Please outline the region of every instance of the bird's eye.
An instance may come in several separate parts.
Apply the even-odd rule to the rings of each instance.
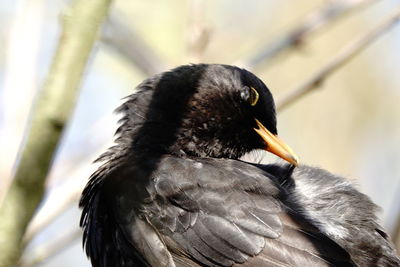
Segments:
[[[255,106],[257,103],[259,99],[259,94],[255,88],[251,87],[250,86],[249,95],[248,101],[251,106]]]
[[[241,98],[247,102],[252,106],[255,106],[257,103],[259,99],[259,94],[255,88],[251,87],[249,87],[245,86],[241,92]]]

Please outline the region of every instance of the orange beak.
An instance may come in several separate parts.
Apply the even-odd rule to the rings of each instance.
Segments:
[[[259,134],[266,144],[268,146],[264,149],[274,154],[283,159],[296,166],[298,166],[299,162],[297,155],[293,152],[293,150],[275,135],[270,132],[270,131],[266,129],[264,125],[256,119],[255,118],[258,128],[254,128],[255,131]]]

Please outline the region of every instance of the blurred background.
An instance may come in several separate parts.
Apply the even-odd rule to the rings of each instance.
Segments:
[[[121,98],[133,92],[135,86],[148,76],[182,64],[199,62],[233,64],[250,69],[264,81],[278,99],[299,86],[334,59],[340,51],[360,35],[364,34],[386,19],[400,4],[399,0],[306,0],[300,1],[240,0],[156,0],[138,1],[116,0],[93,52],[83,80],[77,104],[54,160],[47,182],[47,194],[27,232],[28,244],[21,266],[90,266],[81,248],[81,233],[78,226],[80,213],[77,204],[80,193],[90,174],[97,168],[91,162],[112,143],[118,117],[113,111],[121,102]],[[355,57],[326,77],[317,89],[278,111],[278,127],[280,135],[299,155],[302,163],[323,167],[331,172],[348,177],[355,182],[360,190],[370,196],[383,209],[379,216],[387,230],[399,245],[400,189],[400,25],[386,32]],[[70,5],[68,0],[1,0],[0,8],[0,198],[4,195],[13,173],[32,104],[47,75],[60,34],[60,14]],[[264,161],[275,161],[269,155]]]

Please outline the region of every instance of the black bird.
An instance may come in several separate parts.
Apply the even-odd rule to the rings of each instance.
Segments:
[[[400,266],[400,262],[387,236],[377,221],[376,207],[367,196],[359,192],[345,179],[331,174],[323,170],[302,165],[295,168],[298,163],[297,157],[277,136],[275,109],[271,93],[262,81],[250,72],[233,66],[200,64],[183,66],[145,80],[118,110],[123,114],[117,133],[116,144],[97,160],[104,162],[91,177],[81,197],[80,206],[83,210],[80,224],[84,231],[83,244],[93,266],[359,266]],[[265,165],[249,163],[239,160],[242,155],[256,149],[266,149],[291,163]]]

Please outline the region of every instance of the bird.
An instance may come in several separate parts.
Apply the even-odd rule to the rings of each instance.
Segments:
[[[80,225],[83,229],[83,247],[93,266],[159,266],[178,267],[203,266],[400,266],[400,261],[390,240],[377,218],[378,207],[364,194],[358,191],[348,179],[330,173],[322,169],[301,164],[292,149],[278,137],[275,106],[272,94],[263,81],[249,71],[235,66],[219,64],[192,64],[180,66],[144,80],[116,111],[121,114],[114,144],[96,160],[102,163],[91,176],[82,193],[79,205],[82,210]],[[265,150],[281,158],[274,163],[266,164],[241,160],[242,156],[256,150]]]

